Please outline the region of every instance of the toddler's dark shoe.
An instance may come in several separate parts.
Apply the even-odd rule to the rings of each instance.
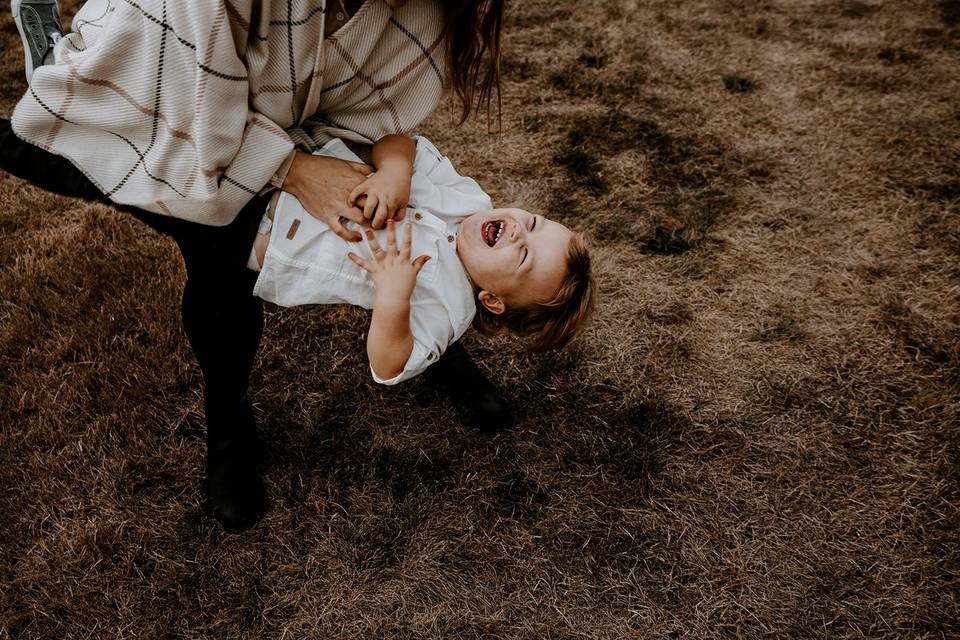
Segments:
[[[64,33],[60,21],[59,6],[57,0],[12,0],[11,7],[15,23],[20,34],[24,50],[26,79],[29,85],[35,68],[52,61],[54,47]]]
[[[509,427],[513,422],[513,412],[508,401],[471,359],[462,345],[457,341],[449,347],[437,363],[427,369],[425,373],[427,379],[451,400],[466,423],[482,432],[492,434]]]

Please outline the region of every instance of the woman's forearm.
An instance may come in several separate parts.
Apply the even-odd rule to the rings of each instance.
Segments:
[[[297,196],[302,193],[306,182],[311,178],[316,170],[311,164],[310,155],[295,149],[289,159],[289,165],[283,177],[281,189]]]

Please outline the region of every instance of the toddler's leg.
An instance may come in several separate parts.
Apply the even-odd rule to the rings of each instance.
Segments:
[[[263,265],[272,232],[272,222],[276,205],[281,191],[275,191],[271,198],[267,211],[261,221],[247,265],[251,270],[260,271]]]
[[[248,267],[258,272],[262,268],[271,234],[270,229],[265,233],[258,233],[254,243],[253,250],[251,254],[252,262],[248,262]]]
[[[425,376],[433,385],[446,394],[458,409],[465,421],[484,432],[493,433],[501,430],[511,425],[514,419],[512,410],[508,401],[471,359],[462,344],[458,341],[450,345],[438,361],[426,370]]]

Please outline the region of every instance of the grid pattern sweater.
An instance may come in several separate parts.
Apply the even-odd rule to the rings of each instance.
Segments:
[[[89,0],[73,20],[73,30],[56,45],[56,63],[36,69],[29,90],[16,107],[11,124],[20,138],[69,159],[114,202],[210,225],[225,225],[273,177],[295,145],[311,151],[335,136],[364,144],[415,127],[434,109],[442,94],[443,76],[442,10],[437,0],[416,0],[394,11],[382,0],[368,0],[349,21],[324,40],[325,0]]]

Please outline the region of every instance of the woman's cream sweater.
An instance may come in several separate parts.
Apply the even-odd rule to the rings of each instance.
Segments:
[[[324,40],[325,0],[89,0],[73,20],[73,31],[57,44],[56,63],[38,68],[12,119],[14,131],[25,140],[71,160],[115,202],[210,225],[224,225],[271,180],[296,145],[310,150],[333,137],[370,144],[386,134],[409,132],[434,109],[442,93],[445,52],[442,41],[442,10],[437,0],[414,0],[394,11],[382,0],[368,0],[346,24]]]

